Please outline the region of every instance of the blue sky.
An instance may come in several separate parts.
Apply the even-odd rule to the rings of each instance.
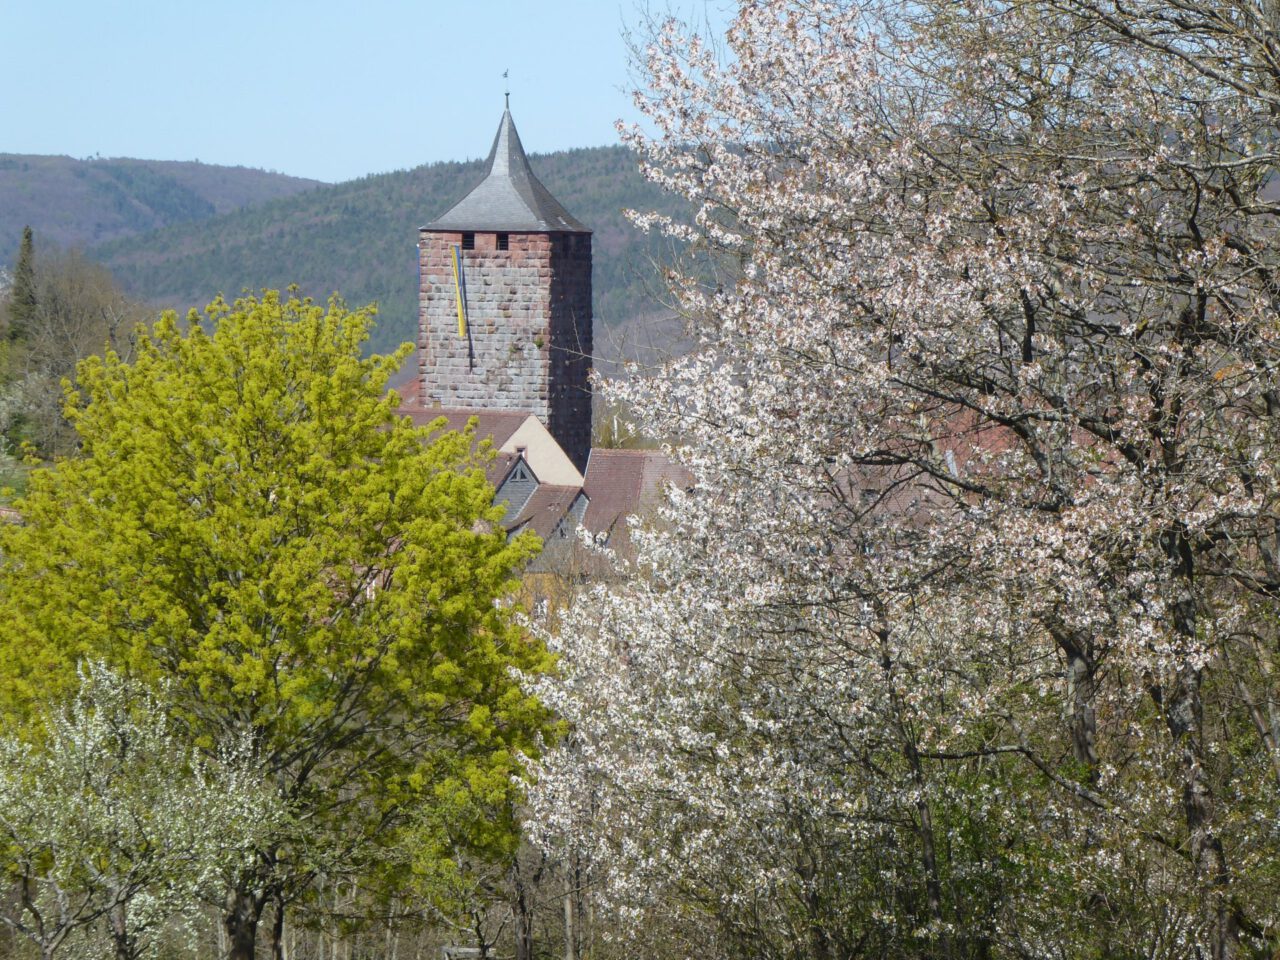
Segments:
[[[0,27],[5,67],[0,83],[0,152],[188,160],[257,167],[329,181],[486,154],[501,114],[504,70],[510,71],[511,108],[527,150],[536,152],[615,143],[614,120],[634,120],[625,32],[643,30],[643,11],[637,0],[459,0],[367,0],[341,3],[324,0],[140,0],[0,0]],[[660,9],[723,23],[729,0],[671,0]]]

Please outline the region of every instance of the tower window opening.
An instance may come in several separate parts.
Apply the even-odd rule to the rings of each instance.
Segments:
[[[475,236],[474,232],[463,232],[461,240],[461,248],[464,250],[475,250]]]
[[[505,251],[509,250],[509,233],[497,233],[496,238],[496,248],[500,251]]]

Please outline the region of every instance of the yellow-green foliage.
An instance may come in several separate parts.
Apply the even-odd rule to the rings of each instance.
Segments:
[[[38,699],[73,689],[78,661],[91,656],[142,680],[168,677],[195,740],[208,748],[249,731],[260,746],[264,773],[302,806],[310,824],[340,810],[344,847],[368,830],[369,840],[425,801],[458,803],[460,793],[488,805],[510,784],[516,754],[533,749],[546,716],[511,678],[511,667],[534,673],[548,668],[547,653],[513,624],[507,601],[519,572],[536,548],[533,537],[506,542],[470,435],[418,429],[395,414],[397,399],[384,393],[387,378],[407,354],[361,358],[373,311],[348,312],[336,299],[324,307],[269,292],[228,305],[219,299],[184,329],[174,315],[162,317],[127,364],[112,354],[83,362],[66,410],[80,437],[81,454],[34,473],[18,505],[26,524],[0,529],[0,714],[20,723]]]

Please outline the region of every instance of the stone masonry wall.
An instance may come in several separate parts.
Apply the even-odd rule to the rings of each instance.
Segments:
[[[511,235],[509,251],[497,251],[495,234],[476,234],[476,249],[462,251],[471,340],[458,336],[455,286],[451,256],[452,246],[461,244],[461,234],[422,232],[419,246],[421,261],[419,334],[419,360],[424,404],[493,409],[529,410],[544,420],[548,418],[546,349],[550,338],[550,239],[544,235]]]
[[[423,405],[530,411],[542,420],[580,470],[584,468],[590,447],[591,415],[589,383],[591,344],[591,267],[589,234],[509,234],[509,250],[497,250],[496,233],[475,233],[475,249],[462,251],[472,343],[458,335],[451,248],[461,244],[461,232],[420,232],[419,372]]]

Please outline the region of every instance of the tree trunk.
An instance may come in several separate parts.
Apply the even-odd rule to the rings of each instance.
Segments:
[[[253,895],[238,891],[234,895],[231,905],[224,918],[224,924],[229,942],[229,960],[255,960],[257,926],[259,922],[264,900]]]
[[[931,808],[926,797],[926,783],[917,747],[903,723],[902,732],[905,740],[904,751],[911,769],[918,796],[915,803],[922,862],[929,916],[940,939],[941,956],[950,958],[953,954],[953,946],[944,919],[942,888],[939,872]]]
[[[577,892],[578,875],[574,865],[574,859],[571,855],[566,873],[567,877],[566,890],[564,898],[564,960],[578,960],[575,900]]]
[[[1214,795],[1204,765],[1204,729],[1202,692],[1203,670],[1185,662],[1177,672],[1174,689],[1164,702],[1165,722],[1180,756],[1183,778],[1183,806],[1196,878],[1207,886],[1204,902],[1205,923],[1212,936],[1211,953],[1213,960],[1231,960],[1238,954],[1239,928],[1230,900],[1230,878],[1222,842],[1216,830]],[[1185,534],[1179,531],[1167,534],[1166,549],[1180,582],[1181,595],[1173,605],[1174,628],[1190,649],[1194,649],[1197,632],[1197,610],[1193,588],[1194,554]]]
[[[1059,635],[1058,642],[1067,659],[1068,701],[1070,713],[1069,723],[1074,759],[1081,765],[1085,780],[1091,787],[1097,785],[1096,710],[1094,704],[1097,689],[1096,666],[1091,642],[1081,638]]]
[[[512,905],[513,913],[515,948],[515,960],[533,960],[533,917],[518,862],[512,870],[514,896]]]
[[[1215,804],[1211,786],[1203,766],[1201,671],[1188,666],[1180,671],[1174,696],[1170,697],[1166,716],[1168,725],[1177,743],[1183,771],[1183,803],[1193,862],[1198,879],[1208,884],[1209,894],[1205,899],[1205,921],[1214,938],[1211,945],[1213,960],[1231,960],[1237,953],[1239,930],[1230,904],[1229,877],[1223,846],[1214,824]]]
[[[272,927],[271,955],[274,960],[286,960],[284,935],[285,929],[285,905],[283,896],[279,892],[273,897],[274,913]]]
[[[136,938],[131,935],[128,928],[127,908],[124,904],[120,904],[111,911],[110,918],[111,933],[116,960],[135,960],[139,953],[136,942]]]
[[[954,955],[954,947],[944,919],[943,893],[939,870],[931,808],[929,804],[926,778],[922,762],[908,718],[909,711],[896,690],[891,696],[904,757],[910,770],[917,796],[915,802],[917,831],[920,844],[921,865],[925,886],[929,919],[940,940],[939,955],[948,959]],[[887,626],[882,626],[879,632],[884,679],[888,690],[895,691],[894,659],[889,644],[890,633]]]
[[[818,871],[816,858],[809,848],[806,838],[801,841],[800,857],[797,863],[797,875],[801,882],[801,898],[807,911],[806,926],[808,937],[808,956],[813,960],[831,960],[833,953],[831,941],[823,920],[823,907],[818,888]]]

